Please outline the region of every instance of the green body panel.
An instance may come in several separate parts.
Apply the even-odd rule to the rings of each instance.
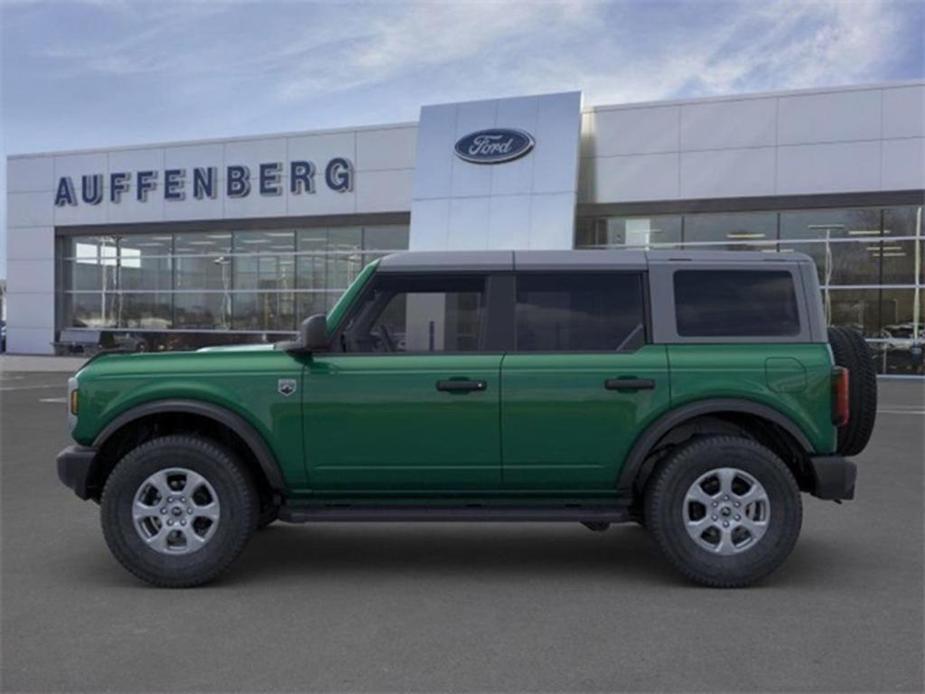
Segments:
[[[331,355],[313,356],[306,369],[304,394],[305,456],[313,490],[334,491],[400,493],[409,491],[497,489],[500,484],[500,354],[456,355]],[[437,391],[436,381],[457,378],[483,380],[487,386],[482,392],[452,393]]]
[[[182,399],[202,401],[223,407],[243,417],[265,440],[275,455],[288,484],[295,488],[304,487],[306,480],[302,451],[302,426],[299,387],[294,395],[285,398],[278,391],[278,379],[293,378],[300,385],[303,367],[302,361],[285,352],[273,350],[272,346],[266,345],[259,349],[251,347],[206,351],[119,355],[115,354],[99,358],[78,373],[80,408],[78,422],[72,436],[81,444],[90,445],[106,425],[121,414],[138,405],[159,400]]]
[[[834,453],[836,445],[836,430],[831,421],[831,374],[833,365],[828,345],[819,343],[786,344],[769,343],[765,344],[728,344],[672,345],[667,348],[671,378],[671,405],[675,407],[701,400],[719,398],[740,398],[760,403],[772,408],[789,418],[806,436],[817,454]]]
[[[670,393],[666,346],[649,345],[633,353],[547,354],[508,354],[503,361],[502,384],[503,478],[505,489],[519,489],[589,491],[612,491],[625,457],[638,434],[657,416],[670,407]],[[652,379],[656,385],[652,390],[620,391],[604,389],[604,380],[622,377]]]

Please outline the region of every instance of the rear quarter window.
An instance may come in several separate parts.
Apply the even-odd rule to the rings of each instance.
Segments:
[[[700,270],[679,270],[674,273],[674,294],[678,335],[684,337],[766,337],[795,336],[800,333],[800,322],[793,277],[789,271]]]

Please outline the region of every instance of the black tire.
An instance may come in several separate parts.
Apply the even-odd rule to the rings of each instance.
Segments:
[[[796,481],[787,467],[772,451],[749,439],[731,436],[715,436],[695,440],[679,448],[662,463],[647,486],[645,502],[647,528],[669,561],[689,579],[706,586],[727,588],[742,587],[761,580],[780,566],[792,551],[800,532],[802,520],[802,503]],[[713,470],[724,467],[738,469],[758,481],[767,493],[769,509],[766,532],[753,545],[733,554],[723,555],[701,546],[687,533],[684,516],[685,498],[689,490],[699,478]]]
[[[106,482],[101,501],[101,523],[105,539],[113,555],[132,574],[155,586],[176,588],[200,585],[211,581],[226,569],[242,551],[257,525],[258,497],[247,472],[231,451],[208,439],[191,435],[171,435],[146,442],[126,455],[116,466]],[[221,514],[210,539],[199,550],[174,555],[158,552],[147,545],[136,529],[132,514],[132,506],[139,488],[152,475],[168,468],[184,468],[203,476],[215,491],[220,504]]]
[[[870,350],[860,332],[849,328],[833,327],[828,330],[829,341],[836,365],[847,368],[849,372],[849,405],[850,411],[849,422],[838,430],[837,452],[845,456],[857,455],[863,451],[870,439],[875,425],[878,395],[876,371]]]

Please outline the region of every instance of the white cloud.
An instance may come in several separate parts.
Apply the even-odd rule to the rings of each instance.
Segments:
[[[793,0],[768,4],[682,3],[676,13],[677,26],[646,25],[646,13],[634,4],[611,5],[592,2],[417,4],[364,15],[361,30],[349,22],[328,36],[341,50],[311,53],[311,70],[283,70],[276,82],[276,93],[285,104],[434,71],[441,78],[430,85],[435,99],[512,93],[527,93],[582,88],[588,104],[652,100],[676,96],[707,95],[852,83],[882,79],[884,65],[893,55],[902,27],[902,4],[860,0],[820,0],[804,3]]]
[[[585,66],[582,59],[567,61],[551,58],[538,80],[566,82],[577,74],[589,103],[613,103],[654,100],[678,96],[711,95],[844,84],[884,79],[882,69],[897,45],[901,24],[900,7],[876,2],[822,0],[815,2],[781,2],[763,6],[753,4],[734,6],[706,30],[674,33],[670,45],[653,44],[650,51],[639,53],[602,40],[588,50],[597,57],[598,68]],[[610,70],[601,63],[614,65]]]
[[[451,64],[470,65],[490,57],[491,52],[504,51],[504,42],[527,37],[542,47],[548,34],[571,35],[589,28],[589,19],[601,5],[577,0],[516,3],[492,2],[446,4],[440,3],[422,3],[391,6],[385,12],[365,14],[361,39],[350,41],[349,49],[329,56],[313,56],[313,71],[292,76],[279,88],[283,99],[293,100],[325,91],[339,91],[404,76],[428,67]],[[529,71],[529,60],[524,60],[523,68]],[[348,41],[349,25],[345,34],[342,40]]]
[[[908,55],[923,17],[912,3],[839,0],[760,2],[596,2],[589,0],[550,0],[546,2],[410,2],[322,3],[300,2],[140,2],[89,0],[85,2],[8,4],[4,71],[12,114],[8,143],[48,142],[42,148],[74,146],[74,131],[96,139],[78,144],[109,144],[99,133],[117,140],[164,139],[331,126],[414,118],[421,104],[509,95],[581,89],[589,105],[887,80],[897,55]],[[69,114],[68,130],[40,132],[34,116],[59,108],[63,98]]]

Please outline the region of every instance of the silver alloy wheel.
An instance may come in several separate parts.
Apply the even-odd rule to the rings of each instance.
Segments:
[[[146,545],[160,553],[174,555],[194,552],[204,547],[214,535],[220,519],[220,505],[218,496],[211,484],[202,475],[185,468],[165,468],[148,477],[139,487],[133,499],[132,511],[133,521],[136,531]]]
[[[736,554],[754,547],[762,538],[768,527],[770,516],[770,502],[766,491],[757,479],[741,470],[727,467],[712,470],[700,476],[690,487],[685,496],[682,513],[683,521],[687,532],[697,545],[713,553],[724,555]]]

